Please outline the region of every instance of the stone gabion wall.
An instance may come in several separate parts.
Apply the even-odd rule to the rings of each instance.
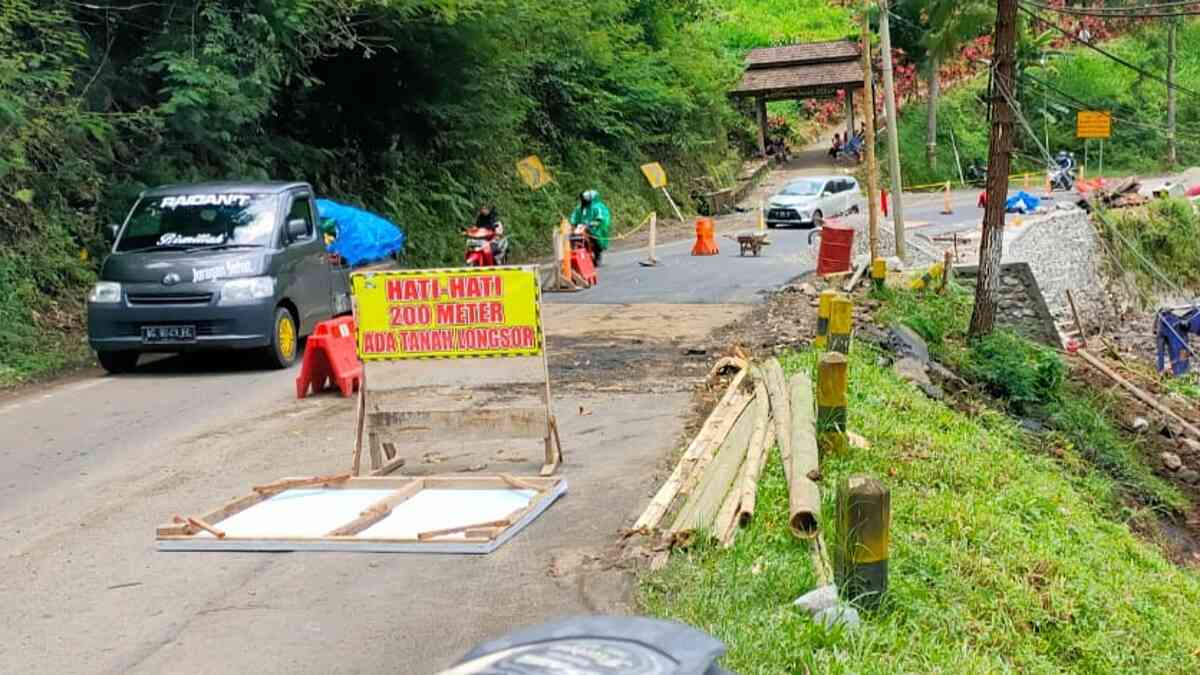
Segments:
[[[1030,339],[1054,347],[1059,347],[1058,333],[1053,317],[1039,288],[1039,284],[1029,263],[1002,263],[998,291],[996,321],[998,325],[1010,328]],[[977,266],[956,266],[955,280],[973,293],[976,285]]]
[[[1004,262],[1025,262],[1029,264],[1048,307],[1058,320],[1068,320],[1070,313],[1066,292],[1070,290],[1080,314],[1086,316],[1100,313],[1110,304],[1106,292],[1106,285],[1100,269],[1103,258],[1099,236],[1085,211],[1073,207],[1068,209],[1059,209],[1029,219],[1021,232],[1008,242],[1004,254]]]

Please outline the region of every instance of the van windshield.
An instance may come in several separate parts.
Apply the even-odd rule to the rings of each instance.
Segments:
[[[157,196],[143,199],[138,202],[116,246],[117,252],[161,248],[186,248],[225,245],[269,246],[274,228],[277,201],[273,195],[265,194],[197,194]]]

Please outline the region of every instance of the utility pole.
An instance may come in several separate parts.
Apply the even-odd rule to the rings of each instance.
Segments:
[[[1177,162],[1176,135],[1176,91],[1175,87],[1176,75],[1177,37],[1178,20],[1174,18],[1169,18],[1168,24],[1167,82],[1168,86],[1167,95],[1167,113],[1168,165],[1173,168]]]
[[[902,261],[906,259],[906,245],[902,203],[902,182],[900,174],[897,121],[889,20],[888,0],[880,0],[880,32],[882,65],[888,142],[893,206],[893,221],[897,255]]]
[[[1008,99],[1015,96],[1015,77],[1016,63],[1015,52],[1018,0],[997,0],[996,22],[993,39],[993,85],[990,99],[991,121],[986,189],[987,199],[982,229],[974,306],[968,333],[973,337],[990,334],[994,327],[1002,257],[1004,220],[1014,129],[1014,113]]]
[[[927,129],[926,136],[927,140],[926,157],[927,163],[930,169],[936,169],[937,159],[937,107],[939,92],[938,59],[931,54],[928,65],[929,71],[927,111]]]
[[[878,170],[875,149],[875,115],[874,92],[872,81],[871,56],[868,5],[864,4],[861,17],[861,48],[864,85],[863,94],[863,113],[866,132],[864,143],[867,165],[867,191],[869,234],[869,249],[872,263],[878,257],[878,220],[879,216],[878,187]]]

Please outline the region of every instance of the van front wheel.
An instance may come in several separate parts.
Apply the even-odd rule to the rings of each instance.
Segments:
[[[273,368],[284,369],[293,365],[296,359],[298,351],[298,333],[296,321],[287,308],[280,307],[276,309],[272,329],[271,344],[266,348],[268,364]]]

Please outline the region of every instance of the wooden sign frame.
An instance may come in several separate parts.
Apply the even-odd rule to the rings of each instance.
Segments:
[[[522,269],[534,275],[535,307],[543,380],[543,406],[535,408],[496,408],[464,410],[423,410],[419,411],[369,410],[370,377],[365,376],[357,399],[354,443],[351,472],[355,477],[363,475],[363,450],[367,450],[369,476],[386,476],[401,468],[408,458],[403,457],[399,447],[404,441],[412,442],[450,434],[461,440],[524,439],[541,438],[544,444],[545,458],[539,473],[544,477],[555,475],[563,460],[563,452],[556,418],[553,413],[547,346],[542,321],[542,291],[537,267],[527,266],[502,266],[483,270]],[[357,273],[365,276],[386,275],[414,275],[447,272],[478,271],[454,268],[439,270],[375,270]],[[359,332],[363,329],[358,319],[359,309],[357,296],[351,296]],[[506,358],[502,355],[490,355],[482,358]],[[463,425],[465,415],[470,416],[470,424]],[[486,426],[486,434],[478,433]]]

